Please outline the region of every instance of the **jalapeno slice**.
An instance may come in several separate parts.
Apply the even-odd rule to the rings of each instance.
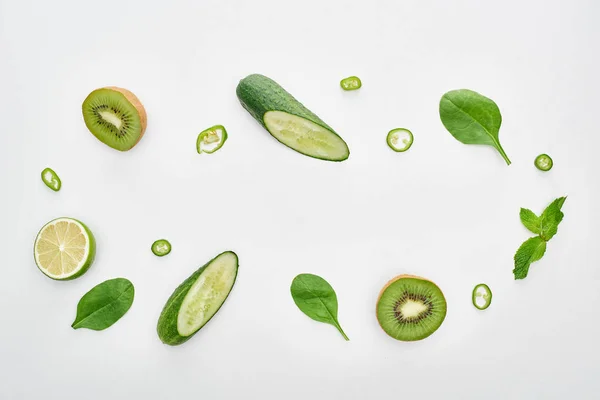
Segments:
[[[54,191],[59,191],[61,187],[61,181],[59,177],[55,172],[55,171],[50,168],[45,168],[41,173],[41,178],[45,185]]]
[[[170,253],[171,251],[171,245],[167,240],[163,239],[159,239],[154,242],[151,247],[152,252],[157,256],[162,257]]]
[[[223,125],[216,125],[201,132],[198,136],[196,145],[197,147],[197,151],[199,154],[204,153],[212,154],[221,148],[224,144],[228,137],[227,132]]]
[[[541,154],[537,156],[535,160],[535,164],[536,168],[542,171],[549,171],[553,166],[553,161],[551,157],[549,155],[545,154]]]
[[[414,138],[412,132],[407,129],[403,128],[397,128],[390,131],[387,136],[386,140],[388,145],[393,151],[398,152],[404,152],[408,150],[412,146]]]
[[[348,91],[356,90],[360,88],[361,88],[362,84],[361,79],[355,76],[351,76],[343,79],[340,82],[340,86],[341,86],[343,90]]]
[[[488,285],[482,283],[475,286],[472,293],[472,300],[473,304],[477,309],[481,310],[485,310],[490,306],[492,299],[492,293]]]

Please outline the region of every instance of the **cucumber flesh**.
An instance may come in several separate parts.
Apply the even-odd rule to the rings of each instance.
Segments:
[[[345,160],[349,157],[350,152],[346,143],[333,129],[296,99],[276,82],[265,76],[257,74],[252,74],[241,80],[237,86],[236,93],[241,104],[266,130],[280,142],[290,148],[302,154],[318,159],[337,162]]]
[[[235,282],[237,271],[237,258],[232,252],[228,252],[222,254],[213,260],[199,276],[187,293],[179,310],[177,321],[177,330],[180,335],[184,337],[190,336],[200,329],[210,320],[223,304],[230,292]]]
[[[204,326],[217,312],[228,296],[235,282],[238,268],[238,257],[233,251],[227,251],[218,255],[198,269],[176,288],[167,301],[162,311],[157,324],[157,332],[160,339],[165,344],[174,346],[183,344]]]
[[[267,129],[277,140],[289,147],[301,153],[315,158],[324,159],[335,161],[340,161],[348,158],[348,148],[345,142],[337,135],[325,128],[307,119],[281,111],[267,111],[264,116],[264,122]]]

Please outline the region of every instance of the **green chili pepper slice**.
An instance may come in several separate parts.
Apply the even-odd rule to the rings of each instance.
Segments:
[[[490,306],[492,299],[492,293],[488,285],[482,283],[475,286],[472,293],[472,300],[473,304],[477,309],[481,310],[485,310]]]
[[[390,131],[387,136],[386,140],[388,145],[393,151],[398,152],[404,152],[408,150],[412,146],[414,138],[412,132],[407,129],[403,128],[397,128]]]
[[[154,242],[151,247],[152,252],[157,256],[162,257],[170,253],[171,251],[171,245],[167,240],[163,239],[159,239]]]
[[[198,154],[205,153],[212,154],[221,148],[224,144],[228,137],[227,132],[223,125],[216,125],[201,132],[198,136],[196,145]]]
[[[535,164],[536,168],[542,171],[549,171],[553,166],[553,161],[551,157],[549,155],[545,154],[541,154],[537,156],[535,160]]]
[[[341,86],[343,90],[347,91],[356,90],[360,88],[361,88],[362,84],[361,79],[355,76],[351,76],[346,78],[345,78],[340,81],[340,86]]]
[[[50,168],[45,168],[41,173],[41,178],[45,185],[54,191],[59,191],[61,187],[61,181],[59,177],[55,172],[55,171]]]

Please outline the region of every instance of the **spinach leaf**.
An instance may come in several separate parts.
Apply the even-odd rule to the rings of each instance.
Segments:
[[[338,306],[337,297],[335,292],[329,283],[319,276],[311,274],[300,274],[294,278],[291,287],[291,292],[294,302],[303,313],[314,320],[330,324],[336,327],[345,340],[349,340],[340,325],[337,318]]]
[[[500,144],[498,136],[502,120],[500,110],[494,101],[476,92],[466,89],[461,89],[448,92],[442,96],[439,107],[440,118],[445,127],[456,139],[465,144],[479,144],[492,146],[498,150],[508,165],[512,164]]]
[[[524,242],[517,251],[514,257],[515,269],[514,267],[513,273],[516,279],[523,279],[527,277],[529,268],[532,263],[541,259],[546,251],[546,242],[539,236],[535,236]]]
[[[521,221],[525,227],[533,233],[537,234],[541,234],[541,218],[537,216],[534,212],[528,209],[521,208],[520,213],[520,217]]]
[[[108,280],[94,287],[82,297],[77,306],[77,315],[75,320],[72,325],[73,329],[85,328],[95,330],[102,330],[108,328],[116,322],[128,311],[132,304],[134,299],[134,286],[129,280],[122,278],[115,278],[117,279]]]

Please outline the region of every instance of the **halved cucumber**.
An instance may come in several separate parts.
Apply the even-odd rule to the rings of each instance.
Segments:
[[[168,300],[159,318],[157,329],[158,335],[162,342],[169,345],[179,345],[187,341],[213,317],[224,303],[233,287],[236,279],[238,267],[238,256],[233,252],[227,251],[220,254],[195,272],[176,289]]]
[[[253,74],[241,80],[237,87],[236,92],[243,107],[274,137],[283,144],[302,154],[319,159],[331,161],[342,161],[347,159],[350,153],[347,144],[337,133],[317,116],[304,106],[278,84],[269,78],[258,74]]]

